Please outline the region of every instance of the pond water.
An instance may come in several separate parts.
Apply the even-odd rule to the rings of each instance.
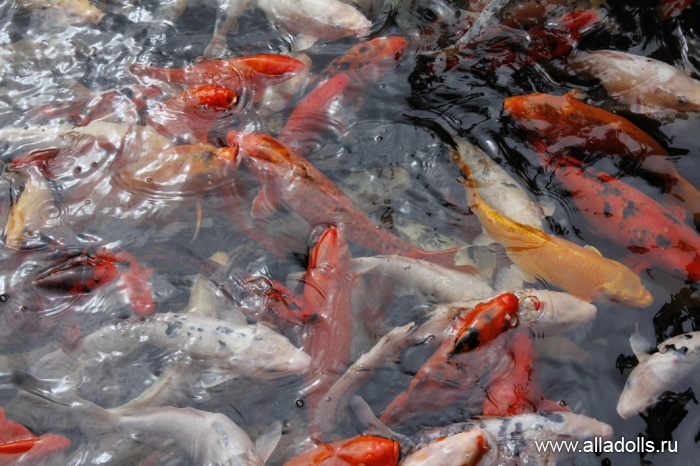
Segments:
[[[118,258],[122,275],[149,278],[157,314],[185,309],[196,273],[207,275],[237,306],[249,309],[260,303],[246,296],[239,279],[245,273],[293,284],[287,277],[307,270],[311,227],[284,206],[260,231],[235,228],[237,204],[227,195],[232,179],[253,198],[260,184],[244,170],[217,169],[209,181],[189,190],[168,179],[168,188],[125,181],[119,176],[119,153],[144,154],[150,146],[133,135],[133,127],[101,144],[80,145],[82,138],[53,129],[64,117],[39,119],[33,109],[83,99],[91,93],[121,89],[123,98],[137,83],[128,66],[138,63],[167,68],[183,67],[198,61],[210,41],[217,13],[216,1],[192,0],[175,21],[158,20],[163,2],[106,0],[98,5],[105,14],[98,24],[72,23],[54,7],[30,11],[11,1],[0,4],[0,143],[3,168],[0,220],[4,225],[30,179],[52,194],[33,202],[34,228],[21,247],[0,249],[0,346],[1,406],[16,396],[16,371],[27,372],[45,353],[77,346],[80,337],[145,310],[123,278],[87,293],[36,287],[37,275],[70,257],[95,253],[101,247],[128,252],[130,259]],[[478,220],[468,208],[459,170],[451,160],[449,135],[467,138],[487,152],[535,198],[555,205],[546,230],[582,245],[592,245],[605,256],[621,261],[628,253],[589,226],[564,188],[545,175],[524,131],[502,113],[505,98],[537,92],[561,95],[576,88],[585,93],[586,103],[617,112],[651,135],[669,154],[678,171],[692,184],[700,187],[698,113],[673,113],[657,117],[635,114],[611,99],[596,80],[564,73],[556,61],[533,63],[520,51],[494,65],[497,54],[486,46],[448,66],[445,53],[465,32],[466,1],[374,0],[360,5],[372,24],[369,37],[397,36],[407,38],[408,48],[384,75],[363,85],[308,142],[308,160],[343,189],[379,225],[430,250],[437,243],[471,244],[482,231]],[[700,451],[700,408],[693,392],[698,378],[668,387],[669,392],[647,413],[622,420],[615,410],[620,394],[635,361],[628,337],[637,331],[655,345],[672,336],[698,329],[700,298],[696,286],[652,266],[639,272],[654,302],[641,310],[600,302],[595,320],[540,348],[539,375],[545,397],[613,426],[613,439],[676,440],[677,453],[622,453],[582,454],[567,460],[574,464],[690,464]],[[617,50],[661,60],[700,78],[700,5],[696,2],[672,19],[659,20],[656,1],[612,1],[595,7],[602,19],[578,43],[578,50]],[[299,376],[270,380],[233,379],[206,389],[191,386],[178,395],[177,405],[225,414],[254,437],[275,418],[284,421],[283,438],[267,464],[284,464],[308,437]],[[76,386],[79,395],[106,408],[125,404],[158,378],[173,355],[150,345],[133,357],[102,371],[98,355]],[[50,464],[137,464],[153,451],[144,440],[113,442],[109,436],[85,436],[60,409],[48,418],[37,434],[51,432],[70,437],[71,448],[45,460]],[[399,287],[383,297],[379,278],[370,285],[381,316],[376,325],[358,325],[368,317],[356,315],[353,358],[368,350],[385,331],[420,317],[435,305],[419,293]],[[259,8],[249,7],[241,15],[227,37],[227,56],[292,53],[294,38],[270,22]],[[209,140],[221,146],[229,129],[279,134],[294,106],[305,99],[303,91],[281,110],[262,110],[249,90],[211,131]],[[400,365],[385,368],[358,392],[377,413],[405,388],[428,355],[419,348],[406,351]],[[41,170],[11,170],[11,162],[27,152],[58,146],[81,148]],[[307,50],[314,76],[358,42],[357,38],[320,41]],[[659,189],[641,177],[635,167],[619,168],[602,158],[597,165],[660,200]],[[156,464],[191,464],[182,448],[165,443],[160,454],[149,457]],[[114,114],[127,124],[131,108],[124,98]],[[499,27],[491,43],[523,31]],[[282,255],[256,240],[270,234]],[[209,258],[224,251],[228,265],[217,267]],[[352,256],[370,255],[371,251],[351,243]],[[346,426],[336,438],[356,436],[356,426]],[[495,248],[499,266],[509,263],[504,249]]]

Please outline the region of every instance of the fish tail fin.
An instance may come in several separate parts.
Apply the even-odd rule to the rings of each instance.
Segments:
[[[366,434],[379,436],[397,440],[402,445],[402,449],[409,445],[411,442],[410,438],[392,430],[383,423],[376,417],[367,403],[362,397],[355,395],[351,399],[350,406],[355,415],[361,423],[367,426],[365,432]]]
[[[472,265],[460,263],[460,260],[458,254],[464,250],[464,246],[455,247],[441,250],[427,251],[423,251],[413,258],[425,260],[462,272],[474,275],[478,275],[481,273],[480,269]]]

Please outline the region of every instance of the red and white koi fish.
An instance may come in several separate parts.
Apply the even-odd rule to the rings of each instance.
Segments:
[[[350,253],[341,232],[336,227],[331,226],[323,232],[318,241],[311,251],[308,269],[305,277],[304,298],[309,308],[315,310],[317,318],[308,323],[301,340],[303,349],[310,355],[313,362],[307,377],[306,404],[313,438],[321,438],[329,432],[321,432],[315,417],[318,406],[324,402],[323,398],[330,387],[345,371],[349,364],[352,335],[352,307],[351,296],[354,279],[350,267]]]
[[[438,412],[451,405],[465,403],[459,410],[463,414],[472,410],[471,415],[480,412],[484,397],[483,386],[488,375],[499,370],[496,366],[503,363],[501,348],[504,342],[505,332],[517,326],[519,301],[515,294],[505,293],[478,305],[464,317],[453,322],[452,329],[457,331],[455,336],[446,338],[435,352],[414,376],[408,388],[400,394],[385,408],[380,418],[382,422],[391,425],[404,425],[425,414]]]
[[[71,442],[68,438],[54,434],[45,434],[39,437],[30,432],[27,428],[16,422],[6,419],[4,409],[0,406],[0,465],[6,466],[32,464],[37,464],[50,455],[55,452],[64,450],[70,447]]]
[[[459,248],[436,251],[425,251],[391,234],[377,225],[358,207],[328,178],[311,164],[292,150],[269,135],[231,131],[227,136],[227,142],[231,148],[240,148],[239,158],[243,160],[251,172],[261,182],[261,189],[253,202],[253,217],[269,216],[275,209],[281,199],[313,227],[325,224],[336,225],[349,240],[382,254],[397,254],[427,260],[468,272],[474,272],[474,267],[454,265],[454,256]]]
[[[579,160],[564,155],[554,158],[552,165],[556,179],[562,182],[573,198],[576,205],[585,219],[593,228],[594,233],[602,236],[640,256],[639,260],[656,266],[682,279],[694,282],[700,280],[700,237],[694,229],[676,219],[672,212],[639,190],[610,175],[598,171],[591,167],[584,167]],[[540,149],[539,154],[544,158],[544,153]]]
[[[387,438],[368,435],[362,435],[329,444],[321,443],[301,453],[285,463],[284,466],[392,466],[397,464],[400,452],[398,442]]]
[[[671,111],[694,112],[700,111],[700,82],[692,78],[682,71],[662,61],[613,50],[598,50],[578,53],[567,58],[567,65],[575,71],[599,79],[610,96],[629,106],[631,111],[638,113],[662,113]]]
[[[668,339],[659,344],[656,352],[650,355],[643,353],[640,348],[641,342],[635,340],[635,334],[631,339],[632,347],[639,361],[639,365],[635,367],[630,374],[617,404],[617,411],[620,416],[626,419],[644,411],[656,402],[663,392],[674,388],[676,384],[697,370],[700,360],[700,332],[693,332],[679,335]]]
[[[679,174],[672,162],[666,158],[667,152],[649,135],[629,121],[617,115],[581,102],[569,94],[560,96],[536,93],[530,95],[516,96],[507,98],[504,103],[504,112],[525,128],[547,139],[551,145],[549,150],[554,153],[565,147],[576,147],[588,153],[596,152],[638,160],[642,166],[664,178],[669,185],[663,189],[668,195],[669,201],[678,204],[691,215],[700,212],[700,192]]]
[[[293,45],[293,50],[306,50],[318,40],[335,40],[350,37],[364,37],[372,26],[370,21],[354,7],[337,0],[298,0],[294,1],[280,0],[257,0],[257,7],[263,10],[271,23],[280,26],[295,37]]]
[[[260,91],[269,86],[286,81],[305,68],[301,61],[288,56],[276,54],[262,54],[258,55],[226,59],[204,59],[188,67],[176,69],[167,69],[151,67],[140,64],[133,64],[128,68],[132,74],[139,78],[147,78],[166,82],[186,84],[192,86],[213,85],[225,88],[240,96],[248,91],[253,92]]]

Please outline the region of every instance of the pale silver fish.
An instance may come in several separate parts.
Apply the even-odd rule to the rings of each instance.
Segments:
[[[4,232],[4,245],[9,249],[17,251],[30,245],[31,241],[38,238],[42,232],[60,224],[64,212],[55,197],[51,188],[36,166],[27,166],[24,172],[27,176],[23,190],[18,199],[11,207]]]
[[[295,36],[296,41],[293,45],[295,50],[305,50],[318,40],[335,40],[350,37],[363,37],[367,35],[371,26],[371,22],[355,8],[338,0],[257,0],[257,6],[264,11],[271,23],[279,25],[288,32]]]
[[[448,303],[483,299],[493,295],[493,289],[481,277],[441,266],[428,261],[396,255],[378,256],[354,258],[350,260],[355,275],[363,275],[367,273],[380,274],[387,274],[392,278],[410,287],[425,293],[437,302]]]
[[[631,338],[631,344],[640,362],[630,374],[617,404],[617,411],[620,416],[625,419],[642,412],[655,403],[660,395],[665,391],[670,390],[679,382],[692,373],[696,371],[700,363],[700,332],[693,332],[679,335],[668,339],[657,346],[658,352],[649,355],[640,351],[639,335],[635,333]]]
[[[71,23],[83,23],[98,24],[104,15],[102,11],[94,6],[87,0],[16,0],[20,7],[30,10],[41,10],[49,8],[55,8],[61,10],[66,16],[67,20]]]
[[[478,464],[495,464],[484,457],[487,452],[492,449],[486,433],[482,430],[477,428],[439,439],[412,453],[399,462],[399,466],[442,466],[447,465],[474,466]],[[497,459],[492,457],[491,461]]]
[[[137,437],[139,441],[160,446],[164,440],[174,441],[197,465],[210,466],[230,465],[235,466],[263,466],[266,460],[274,449],[281,436],[281,423],[275,422],[260,436],[254,445],[247,433],[224,414],[204,411],[191,408],[168,407],[139,409],[128,414],[118,414],[63,391],[60,386],[54,386],[49,382],[30,377],[20,388],[16,397],[8,406],[10,412],[18,414],[20,421],[34,429],[45,429],[52,416],[60,418],[64,427],[79,426],[86,436],[98,435],[100,439],[110,434],[125,437]],[[27,406],[35,406],[34,415],[21,412]]]
[[[455,139],[459,155],[461,159],[468,167],[481,197],[488,205],[501,214],[518,222],[542,230],[542,223],[545,216],[551,215],[551,207],[531,200],[526,190],[521,186],[519,182],[482,150],[464,139]]]
[[[237,377],[249,377],[267,380],[301,374],[307,371],[311,361],[308,355],[296,347],[286,338],[263,324],[249,325],[240,325],[218,319],[187,314],[162,313],[141,321],[125,321],[104,327],[82,339],[77,349],[67,354],[57,351],[44,357],[32,367],[31,374],[41,378],[53,378],[68,377],[80,380],[80,375],[86,367],[100,366],[111,360],[119,360],[138,352],[146,342],[169,352],[173,358],[192,362],[206,370],[207,380],[202,382],[207,387]]]
[[[232,29],[235,31],[237,27],[236,22],[237,18],[243,13],[250,3],[250,0],[218,0],[218,9],[213,36],[203,54],[204,57],[213,58],[219,58],[226,52],[227,48],[226,41],[228,33]]]
[[[660,113],[672,111],[688,112],[700,111],[700,81],[693,79],[682,71],[662,61],[619,51],[599,50],[600,51],[581,52],[568,58],[568,64],[573,70],[599,79],[611,97],[629,105],[631,111],[638,113]]]

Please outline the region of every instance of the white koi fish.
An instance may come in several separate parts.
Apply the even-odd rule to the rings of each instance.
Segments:
[[[447,465],[472,466],[477,465],[492,447],[485,432],[480,429],[474,429],[439,439],[412,453],[399,462],[399,466],[440,466]],[[485,461],[484,464],[494,464],[493,461]]]
[[[700,81],[693,79],[682,71],[662,61],[618,51],[606,50],[581,52],[568,58],[568,64],[574,71],[584,73],[600,80],[610,96],[630,106],[630,110],[637,113],[660,113],[672,111],[687,112],[700,111]]]
[[[664,391],[672,389],[674,385],[695,371],[700,363],[700,332],[693,332],[679,335],[668,339],[657,346],[658,352],[649,355],[640,350],[640,338],[638,334],[634,334],[630,339],[633,350],[640,362],[630,374],[617,404],[617,412],[621,417],[626,419],[645,410],[654,403]]]
[[[324,40],[335,40],[348,37],[364,37],[369,31],[371,23],[366,17],[355,8],[338,0],[257,0],[257,6],[264,11],[271,23],[278,25],[296,37],[295,50],[304,50],[308,48],[319,39]]]

